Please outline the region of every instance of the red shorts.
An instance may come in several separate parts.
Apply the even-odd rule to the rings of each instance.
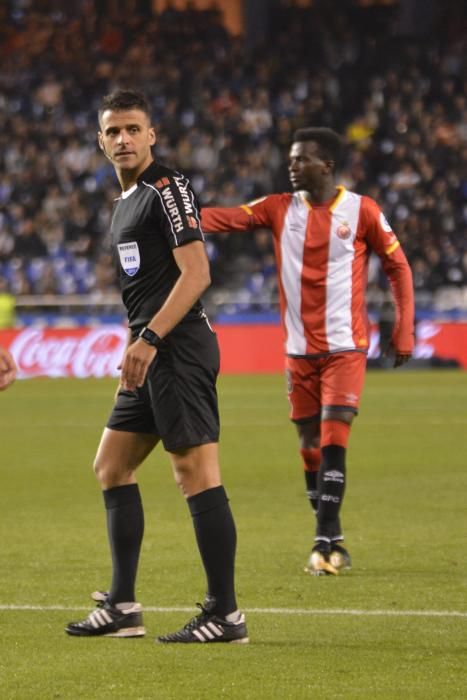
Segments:
[[[290,418],[294,421],[300,422],[319,416],[323,406],[332,406],[348,408],[357,412],[360,396],[363,388],[367,358],[364,353],[351,351],[332,354],[316,358],[300,358],[286,357],[286,369],[288,397],[291,407]]]

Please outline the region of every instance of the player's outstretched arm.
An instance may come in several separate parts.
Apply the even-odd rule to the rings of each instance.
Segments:
[[[7,389],[14,381],[16,377],[17,369],[15,362],[10,352],[5,348],[0,347],[0,391]]]
[[[201,212],[201,225],[204,232],[209,233],[215,233],[235,231],[246,231],[251,230],[253,221],[251,216],[244,207],[239,206],[237,207],[211,207],[203,208]]]

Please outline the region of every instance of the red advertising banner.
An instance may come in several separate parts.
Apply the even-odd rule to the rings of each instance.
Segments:
[[[58,328],[43,328],[29,327],[19,330],[0,331],[0,344],[10,349],[18,365],[20,378],[43,376],[56,377],[93,377],[118,376],[118,368],[126,342],[126,329],[119,325],[103,325],[98,327]],[[229,325],[215,326],[221,349],[221,372],[226,373],[260,373],[281,372],[283,368],[283,343],[281,327],[274,325]],[[429,321],[418,322],[416,334],[417,340],[414,357],[428,360],[432,358],[456,361],[467,370],[467,323],[440,323]],[[376,325],[372,328],[369,358],[379,357],[379,335]]]

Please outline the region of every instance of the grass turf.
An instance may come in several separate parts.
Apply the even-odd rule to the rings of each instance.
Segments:
[[[91,608],[88,592],[109,583],[109,564],[102,503],[90,466],[112,399],[114,384],[111,380],[33,380],[19,383],[0,397],[0,437],[2,448],[0,606],[0,694],[2,698],[191,699],[218,698],[361,698],[456,699],[465,697],[467,634],[465,535],[467,372],[369,372],[360,415],[353,428],[348,460],[349,481],[342,519],[355,568],[341,577],[312,578],[301,572],[311,545],[313,524],[306,498],[294,430],[289,423],[282,376],[221,377],[219,386],[222,420],[221,454],[224,479],[238,526],[237,586],[240,605],[248,611],[250,646],[161,647],[153,644],[153,636],[179,628],[191,616],[195,601],[203,599],[204,581],[187,509],[173,483],[166,455],[159,447],[141,470],[140,481],[146,512],[146,531],[139,574],[139,598],[145,606],[162,609],[144,613],[148,637],[138,640],[68,638],[62,630],[68,620],[82,618]],[[58,607],[54,610],[25,610],[19,606]]]

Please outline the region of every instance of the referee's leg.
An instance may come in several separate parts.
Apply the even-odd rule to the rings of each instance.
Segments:
[[[176,481],[187,501],[192,517],[198,546],[207,577],[207,593],[210,599],[215,599],[214,613],[222,618],[238,610],[234,586],[234,574],[236,543],[236,528],[225,490],[221,482],[218,449],[218,444],[213,442],[169,453]]]
[[[135,601],[135,587],[137,571],[144,530],[144,512],[135,473],[138,466],[142,463],[158,442],[158,437],[150,434],[127,432],[105,428],[97,452],[94,464],[94,470],[102,489],[107,518],[107,528],[112,560],[112,582],[109,590],[108,601],[112,606],[119,603]]]

